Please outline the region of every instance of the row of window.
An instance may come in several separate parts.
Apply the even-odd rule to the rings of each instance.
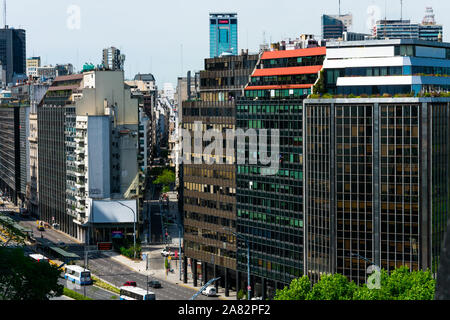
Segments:
[[[305,98],[306,96],[311,94],[311,89],[278,89],[276,90],[246,90],[244,95],[248,98],[260,98],[269,99],[290,98]]]

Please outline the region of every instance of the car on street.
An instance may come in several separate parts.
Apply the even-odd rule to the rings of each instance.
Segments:
[[[156,280],[153,280],[149,282],[148,285],[153,288],[160,288],[162,287],[160,282]]]
[[[174,252],[170,250],[165,249],[161,251],[161,255],[164,257],[169,257],[169,256],[173,257],[175,256],[175,252]]]
[[[216,293],[216,288],[213,286],[209,286],[211,287],[208,287],[202,291],[202,295],[209,296],[207,297],[212,297],[216,296],[217,292]]]
[[[129,281],[125,282],[122,286],[126,287],[125,286],[137,287],[137,285],[135,281]]]

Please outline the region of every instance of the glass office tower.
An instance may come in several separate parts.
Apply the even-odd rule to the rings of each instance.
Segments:
[[[323,273],[340,273],[359,284],[366,283],[369,260],[389,272],[405,264],[413,270],[430,269],[435,275],[438,267],[442,241],[447,223],[450,194],[448,186],[449,176],[448,146],[449,132],[449,98],[407,98],[307,99],[304,106],[305,156],[305,246],[306,258],[305,271],[313,281],[318,281]]]
[[[213,58],[218,57],[225,53],[225,54],[238,55],[238,34],[237,13],[210,13],[210,57]]]

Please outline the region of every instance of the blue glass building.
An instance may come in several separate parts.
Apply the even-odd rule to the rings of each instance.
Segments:
[[[210,13],[210,57],[213,58],[218,57],[224,53],[235,55],[238,55],[238,34],[237,13]]]

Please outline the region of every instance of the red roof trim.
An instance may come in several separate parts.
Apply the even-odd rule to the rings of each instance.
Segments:
[[[260,90],[287,89],[307,89],[313,87],[314,84],[293,84],[291,85],[278,85],[258,86],[249,86],[246,88],[245,89],[246,91],[253,90]]]
[[[263,60],[272,59],[288,58],[297,57],[313,56],[322,55],[326,55],[326,47],[317,47],[315,48],[308,48],[304,49],[288,50],[268,51],[264,52],[261,59]]]
[[[314,74],[319,72],[323,67],[322,65],[318,66],[310,66],[296,67],[280,68],[260,69],[256,69],[252,77],[270,76],[285,75],[291,75],[310,74]]]

